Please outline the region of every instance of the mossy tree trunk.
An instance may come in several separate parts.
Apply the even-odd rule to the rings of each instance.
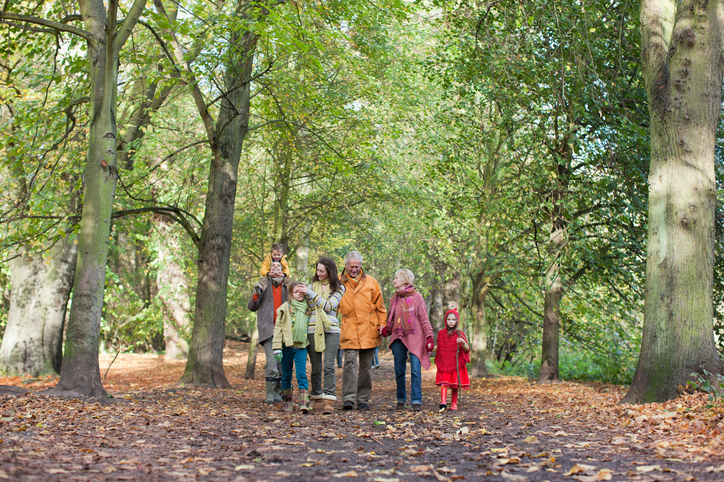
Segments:
[[[489,283],[490,279],[486,277],[486,271],[482,270],[475,278],[473,282],[473,297],[471,310],[473,317],[472,332],[468,334],[470,341],[470,354],[471,358],[470,371],[470,375],[474,377],[483,377],[489,375],[486,364],[486,360],[488,355],[488,332],[489,328],[487,320],[486,309],[486,297],[490,287]]]
[[[117,25],[118,3],[110,1],[106,12],[103,0],[80,1],[79,5],[87,39],[89,78],[91,87],[90,108],[89,146],[84,175],[83,209],[78,237],[78,254],[72,302],[67,329],[65,348],[59,382],[53,391],[100,397],[106,394],[101,382],[98,359],[101,317],[102,313],[106,264],[108,255],[110,229],[118,172],[116,162],[116,120],[119,53],[145,7],[145,0],[135,0],[122,25]]]
[[[8,374],[29,374],[35,376],[51,373],[60,373],[62,357],[62,341],[67,305],[72,287],[77,254],[77,246],[74,238],[68,237],[61,240],[44,255],[20,250],[17,257],[8,262],[11,288],[10,297],[10,306],[7,323],[0,348],[0,370]]]
[[[642,62],[649,104],[651,139],[651,155],[649,178],[649,207],[644,321],[641,350],[633,382],[622,402],[629,403],[662,402],[678,396],[679,386],[685,386],[692,373],[722,373],[724,368],[716,350],[713,334],[713,317],[714,217],[716,197],[715,160],[716,133],[720,115],[723,67],[722,46],[724,3],[693,0],[645,0],[641,2]]]
[[[213,157],[210,166],[204,218],[199,243],[198,278],[194,322],[186,369],[179,383],[203,385],[219,388],[230,388],[223,366],[223,353],[227,306],[227,292],[238,167],[243,143],[249,128],[253,58],[259,36],[251,26],[265,17],[267,11],[257,4],[252,6],[240,3],[239,10],[247,12],[232,29],[225,59],[225,93],[222,98],[218,117],[214,128],[202,95],[195,81],[192,93],[206,129]],[[183,67],[190,73],[190,66],[186,62]],[[176,51],[180,52],[179,44],[175,41]],[[178,56],[179,62],[184,62],[183,56]]]

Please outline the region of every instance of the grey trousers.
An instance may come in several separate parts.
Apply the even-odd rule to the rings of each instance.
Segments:
[[[314,338],[314,334],[308,334],[309,344],[307,348],[311,367],[311,385],[310,396],[315,397],[320,397],[324,395],[334,396],[336,389],[336,374],[335,369],[336,353],[339,345],[340,337],[340,333],[325,333],[325,348],[324,352],[319,352],[315,351]]]
[[[374,348],[368,349],[344,349],[343,388],[343,402],[364,403],[368,404],[372,388],[371,367],[374,355]]]
[[[273,346],[273,338],[269,338],[260,344],[264,349],[266,361],[266,369],[265,376],[267,381],[281,379],[281,363],[274,360],[273,351],[272,344]]]

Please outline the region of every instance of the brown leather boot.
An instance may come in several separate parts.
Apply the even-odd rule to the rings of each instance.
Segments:
[[[323,409],[323,396],[321,395],[311,395],[312,403],[311,411],[317,412],[321,412]]]

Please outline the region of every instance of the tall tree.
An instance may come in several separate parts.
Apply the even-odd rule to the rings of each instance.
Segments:
[[[647,240],[646,287],[642,346],[633,382],[622,402],[629,403],[661,402],[676,397],[680,386],[684,386],[694,373],[724,374],[724,368],[717,352],[713,335],[713,282],[716,186],[715,171],[715,143],[721,107],[723,70],[722,53],[724,30],[724,2],[692,0],[643,0],[640,11],[642,41],[641,56],[649,104],[651,151],[649,179],[649,224]]]
[[[223,67],[223,86],[218,98],[210,101],[205,98],[191,64],[175,32],[166,28],[166,34],[171,38],[175,59],[191,87],[191,93],[204,126],[212,157],[209,168],[205,210],[201,233],[198,240],[199,258],[194,322],[186,369],[180,382],[226,388],[230,387],[223,368],[223,352],[227,305],[227,295],[234,210],[238,169],[243,143],[249,129],[252,76],[256,46],[260,35],[260,26],[269,12],[264,4],[241,0],[227,7],[233,10],[226,17],[229,37],[221,59]],[[167,19],[169,26],[174,24],[160,0],[155,1],[156,10]],[[216,101],[220,102],[218,116],[215,123],[210,110]]]
[[[123,21],[118,22],[119,6],[115,1],[109,2],[107,10],[102,0],[80,0],[79,6],[83,29],[63,23],[9,11],[0,11],[0,18],[13,22],[30,23],[44,27],[50,33],[69,32],[86,40],[87,58],[87,70],[90,82],[90,107],[91,116],[88,138],[88,151],[84,176],[83,211],[78,239],[78,254],[73,295],[61,372],[58,384],[53,391],[59,393],[69,393],[96,397],[105,395],[100,376],[98,360],[99,339],[109,235],[118,173],[116,162],[116,126],[118,66],[121,49],[132,32],[146,4],[146,0],[135,0]]]
[[[0,197],[0,224],[4,227],[0,248],[9,258],[7,266],[11,285],[8,316],[0,352],[0,370],[10,373],[27,373],[35,375],[60,371],[62,339],[67,304],[72,286],[77,252],[73,227],[80,212],[79,198],[76,186],[79,152],[84,146],[77,137],[79,124],[84,122],[83,108],[85,99],[65,95],[68,91],[86,85],[81,75],[68,74],[62,77],[57,75],[58,69],[67,72],[78,55],[61,55],[57,43],[53,63],[43,64],[56,39],[44,34],[31,39],[24,38],[22,29],[4,26],[6,46],[1,54],[4,60],[0,65],[0,95],[5,103],[1,107],[0,128],[3,132],[1,146],[0,183],[4,188],[4,195]],[[47,95],[39,99],[35,93],[40,85]]]

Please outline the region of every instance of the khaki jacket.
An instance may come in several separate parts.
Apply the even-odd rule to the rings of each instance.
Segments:
[[[308,337],[305,336],[304,342],[295,344],[293,340],[292,318],[290,309],[289,302],[284,302],[277,310],[277,322],[274,328],[272,350],[280,350],[284,347],[305,348],[309,345]]]
[[[380,327],[386,325],[387,311],[385,307],[380,287],[376,280],[362,271],[360,281],[356,284],[348,278],[345,272],[339,277],[345,288],[345,292],[339,304],[338,310],[341,331],[340,348],[345,349],[365,349],[374,348],[380,344],[381,338],[379,331]]]

